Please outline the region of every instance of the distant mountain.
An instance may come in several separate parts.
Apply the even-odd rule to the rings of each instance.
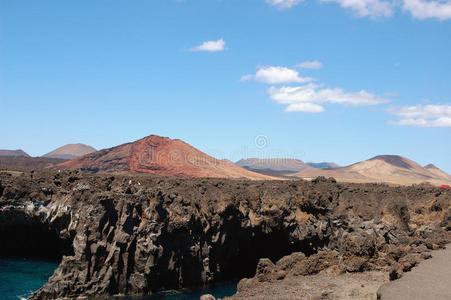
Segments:
[[[0,156],[20,157],[31,157],[27,153],[20,149],[16,150],[0,150]]]
[[[307,169],[292,175],[299,178],[310,179],[319,176],[333,177],[339,181],[356,182],[383,182],[395,184],[409,184],[425,182],[429,182],[434,184],[451,183],[451,178],[447,173],[433,166],[422,167],[418,163],[398,155],[380,155],[365,161],[359,162],[349,166],[332,169]]]
[[[44,157],[51,158],[68,159],[72,159],[91,153],[96,151],[96,149],[90,146],[83,144],[80,143],[76,144],[68,144],[58,148],[42,156]]]
[[[448,174],[444,171],[438,168],[434,165],[433,164],[429,164],[424,167],[424,168],[428,170],[430,172],[434,174],[438,177],[441,177],[450,181],[451,183],[451,175]]]
[[[55,168],[83,169],[97,171],[127,173],[142,173],[188,177],[207,177],[230,178],[267,179],[271,179],[271,177],[249,171],[230,163],[218,160],[204,153],[184,142],[177,139],[173,140],[166,137],[152,135],[133,142],[120,145],[115,147],[94,152],[58,165]]]
[[[272,171],[289,173],[292,172],[299,172],[310,167],[302,161],[297,159],[279,158],[267,158],[263,159],[255,158],[249,158],[247,159],[242,159],[234,163],[239,166],[256,172],[261,171]]]
[[[42,157],[34,157],[16,156],[14,157],[0,156],[0,168],[5,168],[11,170],[25,170],[34,169],[32,170],[49,168],[65,161],[67,161],[63,159]]]
[[[337,164],[333,162],[322,162],[318,163],[308,162],[306,164],[311,167],[317,169],[333,169],[341,167]]]

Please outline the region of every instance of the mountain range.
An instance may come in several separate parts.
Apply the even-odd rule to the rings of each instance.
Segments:
[[[133,173],[142,173],[164,175],[170,175],[186,177],[208,177],[231,178],[266,179],[271,179],[271,177],[250,171],[225,161],[218,160],[202,152],[181,140],[158,136],[154,135],[150,135],[137,141],[102,150],[87,154],[83,156],[60,164],[56,167],[60,169],[69,168],[108,172]]]
[[[410,184],[426,182],[436,184],[451,183],[451,176],[433,165],[428,165],[424,167],[413,161],[401,156],[395,155],[380,155],[367,160],[353,164],[349,166],[332,169],[307,169],[290,175],[297,178],[310,179],[315,178],[318,176],[333,177],[339,181],[348,182],[383,182],[395,184]]]
[[[22,150],[0,150],[0,168],[14,169],[18,170],[29,169],[41,169],[50,168],[60,163],[83,155],[97,150],[89,146],[82,144],[68,144],[39,157],[32,157]]]
[[[271,171],[275,172],[284,173],[299,172],[310,168],[321,169],[325,168],[330,169],[341,167],[335,163],[331,162],[325,162],[315,163],[311,162],[305,163],[300,159],[282,158],[248,158],[246,159],[242,159],[236,162],[235,164],[244,168],[257,172],[267,172]]]
[[[262,159],[256,158],[248,158],[246,159],[242,159],[236,162],[235,164],[241,167],[258,172],[259,171],[267,170],[283,172],[287,173],[294,172],[299,172],[310,167],[301,160],[285,158],[266,158]]]
[[[341,167],[337,164],[333,162],[323,162],[317,163],[311,162],[307,162],[306,164],[311,167],[317,169],[333,169]]]
[[[98,151],[91,147],[84,144],[68,144],[48,153],[36,160],[21,150],[0,150],[0,167],[6,167],[10,168],[15,166],[35,168],[79,169],[85,170],[120,173],[141,173],[161,175],[189,177],[246,178],[258,180],[288,178],[298,178],[310,180],[319,176],[332,177],[339,181],[346,182],[384,182],[394,184],[410,184],[428,182],[437,185],[451,183],[451,175],[431,164],[424,167],[413,161],[398,155],[382,155],[347,166],[341,167],[332,162],[306,163],[299,159],[277,158],[250,158],[238,160],[235,164],[226,159],[218,160],[204,153],[179,139],[172,139],[155,135],[151,135],[137,141]]]

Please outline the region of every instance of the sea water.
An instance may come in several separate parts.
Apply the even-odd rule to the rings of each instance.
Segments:
[[[195,289],[179,291],[168,291],[157,294],[151,296],[139,297],[131,297],[119,298],[125,300],[199,300],[200,297],[205,294],[211,294],[217,298],[221,298],[231,296],[236,293],[237,282],[229,282],[217,284],[209,288],[205,289]]]
[[[45,284],[54,271],[58,266],[58,262],[45,260],[41,260],[18,258],[0,258],[0,299],[9,300],[14,300],[25,299]],[[236,286],[237,282],[220,283],[208,289],[196,289],[180,291],[169,291],[150,296],[142,297],[127,297],[118,299],[137,300],[198,300],[202,294],[211,294],[218,298],[230,296],[236,293]]]
[[[45,284],[54,271],[58,266],[58,262],[54,261],[38,260],[19,258],[0,258],[0,299],[11,300],[25,299]]]

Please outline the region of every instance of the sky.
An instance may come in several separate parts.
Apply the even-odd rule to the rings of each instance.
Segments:
[[[136,140],[151,134],[178,138],[215,157],[236,160],[249,157],[286,157],[318,162],[331,161],[345,165],[383,154],[402,155],[423,165],[433,163],[451,174],[451,1],[417,0],[115,0],[1,0],[0,5],[0,149],[21,149],[34,156],[39,156],[67,143],[84,143],[100,149]]]

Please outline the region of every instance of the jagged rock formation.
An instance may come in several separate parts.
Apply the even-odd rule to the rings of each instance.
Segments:
[[[311,181],[257,181],[214,179],[187,179],[153,176],[132,176],[89,174],[71,171],[48,173],[32,172],[16,177],[0,172],[0,236],[5,247],[0,247],[0,256],[15,253],[20,248],[40,254],[48,251],[46,244],[54,242],[53,256],[62,258],[61,264],[47,284],[33,295],[31,299],[53,299],[57,297],[100,296],[119,294],[150,294],[163,288],[170,289],[202,285],[230,279],[256,276],[251,281],[266,282],[320,272],[322,269],[338,266],[340,272],[382,269],[389,271],[396,277],[413,265],[426,249],[439,247],[449,240],[449,235],[439,224],[448,221],[451,191],[442,191],[432,186],[399,187],[371,184],[337,184],[335,180],[322,178]],[[26,231],[37,237],[31,240],[15,238]]]

